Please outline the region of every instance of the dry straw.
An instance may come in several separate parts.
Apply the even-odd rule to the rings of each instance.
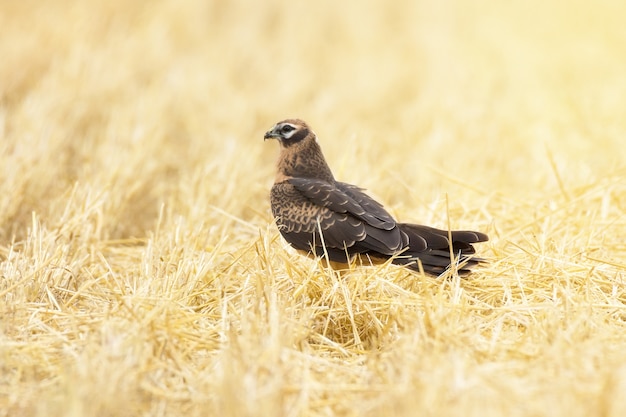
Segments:
[[[0,12],[0,416],[271,416],[621,416],[626,414],[626,148],[625,9],[622,1],[522,2],[408,1],[375,5],[358,2],[178,2],[60,1],[48,2],[2,2]],[[278,149],[261,138],[274,121],[299,116],[311,123],[338,178],[365,186],[401,220],[486,231],[492,239],[478,249],[490,261],[468,278],[423,276],[392,265],[358,266],[339,273],[293,252],[279,236],[269,213],[268,193]]]

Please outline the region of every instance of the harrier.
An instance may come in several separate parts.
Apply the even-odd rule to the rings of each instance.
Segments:
[[[450,268],[452,258],[458,263],[459,273],[464,274],[482,260],[473,256],[475,250],[472,244],[489,240],[486,234],[473,231],[446,231],[422,225],[397,222],[383,207],[357,186],[335,180],[318,143],[316,135],[304,121],[297,119],[287,119],[276,124],[264,135],[264,139],[277,139],[281,148],[275,182],[271,189],[271,208],[279,230],[286,241],[294,248],[308,254],[326,258],[332,263],[349,263],[357,255],[375,261],[382,261],[392,258],[392,263],[402,265],[414,270],[438,275]]]

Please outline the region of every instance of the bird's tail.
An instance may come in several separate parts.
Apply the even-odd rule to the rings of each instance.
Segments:
[[[449,269],[451,262],[451,254],[448,231],[420,225],[401,223],[399,227],[409,237],[408,249],[392,261],[395,264],[399,264],[418,271],[422,270],[428,274],[438,275]],[[458,272],[462,275],[468,274],[472,267],[486,260],[474,256],[475,250],[472,244],[487,241],[489,237],[483,233],[472,231],[452,231],[452,254],[458,266]]]

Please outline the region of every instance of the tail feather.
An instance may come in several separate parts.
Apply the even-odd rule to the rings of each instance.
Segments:
[[[450,248],[448,231],[420,225],[402,223],[398,225],[409,237],[408,249],[399,257],[392,262],[420,271],[420,266],[425,272],[436,275],[440,274],[450,267]],[[475,252],[473,243],[488,241],[488,236],[483,233],[472,231],[452,231],[452,252],[458,263],[459,267],[458,272],[463,275],[469,273],[471,268],[485,260],[472,256]]]

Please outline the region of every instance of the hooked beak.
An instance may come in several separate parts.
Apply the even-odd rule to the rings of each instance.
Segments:
[[[265,133],[264,138],[264,140],[271,139],[276,139],[280,138],[280,135],[274,129],[271,130]]]

